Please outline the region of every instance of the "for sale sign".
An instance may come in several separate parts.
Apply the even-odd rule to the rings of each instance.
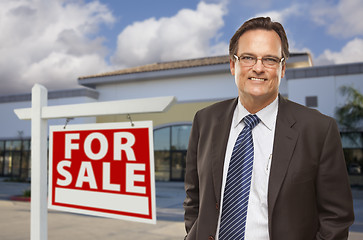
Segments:
[[[149,223],[156,223],[154,166],[152,121],[134,122],[134,127],[129,123],[115,123],[76,125],[68,125],[64,130],[64,126],[50,126],[49,157],[50,161],[49,168],[49,208],[78,213]]]

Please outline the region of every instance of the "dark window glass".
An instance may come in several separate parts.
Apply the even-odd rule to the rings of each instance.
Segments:
[[[30,150],[30,140],[23,140],[23,150]],[[48,145],[49,147],[49,144]]]
[[[4,152],[2,151],[0,151],[0,176],[3,176],[4,175],[4,171],[3,173],[4,169]]]
[[[349,175],[351,175],[350,180],[351,185],[358,185],[362,186],[363,184],[363,177],[362,179],[363,171],[363,149],[344,149],[344,151],[345,159],[347,163],[347,167]]]
[[[170,150],[170,127],[168,127],[164,128],[158,129],[154,131],[154,150]]]
[[[18,177],[20,176],[21,160],[21,152],[16,151],[12,152],[11,153],[11,160],[10,158],[12,170],[11,171],[11,175],[14,177]]]
[[[191,130],[191,123],[186,125],[181,125],[169,126],[162,128],[154,130],[154,148],[155,170],[155,179],[158,181],[180,181],[184,180],[186,150],[187,150],[189,138]]]
[[[5,148],[7,151],[12,150],[21,150],[21,147],[22,141],[18,140],[13,140],[15,141],[6,141]]]
[[[350,133],[341,133],[341,135],[342,145],[344,149],[351,148],[363,148],[363,133],[359,132],[352,132]]]
[[[4,163],[4,167],[3,172],[4,176],[9,176],[11,175],[12,165],[12,157],[10,153],[11,152],[5,152]]]
[[[23,151],[22,156],[21,167],[21,171],[20,178],[25,180],[29,178],[30,178],[30,151]]]
[[[156,151],[154,152],[155,166],[155,180],[158,181],[169,181],[170,179],[170,152],[169,150],[167,151]]]
[[[171,146],[172,150],[187,150],[190,133],[191,129],[191,125],[182,125],[178,126],[173,126],[172,129],[172,142]]]
[[[317,96],[307,96],[305,99],[305,103],[306,101],[305,105],[308,107],[318,107],[318,100]]]
[[[184,180],[185,169],[185,165],[186,151],[175,151],[177,152],[172,152],[172,161],[171,176],[171,180],[175,180],[180,181]]]

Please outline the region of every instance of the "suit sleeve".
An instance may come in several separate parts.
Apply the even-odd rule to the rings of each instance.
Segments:
[[[184,201],[184,206],[185,214],[184,216],[186,232],[189,233],[191,228],[195,223],[198,217],[199,209],[199,182],[197,165],[198,145],[199,138],[198,119],[198,112],[194,119],[190,137],[189,142],[187,153],[186,162],[185,185],[186,197]]]
[[[346,168],[346,165],[342,149],[341,140],[337,126],[334,120],[330,118],[330,122],[323,146],[319,164],[317,183],[317,195],[319,218],[320,228],[316,238],[319,239],[348,239],[349,227],[353,222],[354,220],[353,204],[349,181]]]

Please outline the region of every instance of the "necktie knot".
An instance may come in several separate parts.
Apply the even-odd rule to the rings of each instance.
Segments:
[[[253,129],[260,121],[260,120],[257,115],[253,114],[255,115],[250,114],[243,118],[243,120],[246,125],[247,126],[251,129]]]

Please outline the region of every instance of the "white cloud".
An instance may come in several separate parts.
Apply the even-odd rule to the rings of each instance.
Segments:
[[[81,75],[88,75],[96,69],[103,70],[107,68],[104,62],[103,58],[96,54],[87,54],[80,56],[59,52],[52,52],[46,57],[41,60],[42,61],[32,63],[28,67],[20,76],[24,79],[37,79],[38,83],[51,86],[50,88],[60,87],[63,89],[79,86],[76,83],[76,78]],[[49,83],[49,80],[59,81],[58,84],[53,83]],[[44,76],[51,78],[52,79],[45,78]]]
[[[350,39],[355,38],[347,43],[340,51],[334,51],[327,49],[319,56],[315,58],[313,52],[307,47],[297,45],[293,35],[289,38],[290,48],[290,52],[310,52],[314,58],[314,65],[340,64],[344,63],[359,62],[363,61],[363,39],[359,37],[363,35],[363,23],[360,19],[361,12],[363,12],[363,5],[360,0],[340,0],[336,3],[328,0],[316,0],[309,4],[293,4],[284,9],[277,11],[270,11],[258,14],[255,16],[269,16],[274,20],[283,24],[288,24],[289,19],[295,18],[300,15],[303,19],[307,16],[311,16],[312,21],[321,26],[325,27],[328,34],[331,36]],[[288,36],[289,34],[289,29],[286,29]]]
[[[363,39],[359,38],[356,38],[351,41],[350,41],[338,52],[334,52],[330,50],[326,50],[315,60],[315,64],[318,65],[339,64],[355,62],[362,62],[363,60]]]
[[[276,10],[264,12],[259,13],[254,16],[257,17],[270,17],[272,21],[276,21],[284,25],[284,24],[288,18],[292,16],[297,17],[295,16],[300,15],[305,7],[303,4],[292,4],[292,5],[284,9],[280,10]]]
[[[109,9],[98,1],[94,1],[86,4],[82,1],[74,0],[61,0],[55,1],[41,0],[0,1],[0,14],[1,18],[0,25],[0,65],[1,83],[0,94],[9,94],[17,92],[29,92],[34,83],[41,83],[50,89],[59,88],[64,89],[78,86],[77,77],[86,74],[90,74],[104,71],[107,67],[105,60],[107,49],[103,46],[104,39],[95,36],[102,24],[112,24],[115,20]]]
[[[159,19],[151,18],[141,22],[136,22],[124,29],[118,36],[118,46],[115,55],[111,58],[112,63],[121,67],[140,65],[156,62],[194,58],[215,55],[228,54],[228,43],[218,42],[214,45],[210,43],[217,35],[218,30],[224,25],[223,17],[226,12],[224,8],[224,4],[209,4],[204,2],[200,2],[196,10],[184,9],[180,10],[175,16],[168,18],[161,18]]]
[[[311,15],[314,22],[320,25],[327,27],[327,32],[332,35],[337,37],[344,38],[348,38],[359,35],[363,35],[363,21],[361,21],[361,17],[363,10],[363,5],[361,0],[340,0],[338,4],[334,4],[330,1],[322,0],[314,2],[311,6]]]

